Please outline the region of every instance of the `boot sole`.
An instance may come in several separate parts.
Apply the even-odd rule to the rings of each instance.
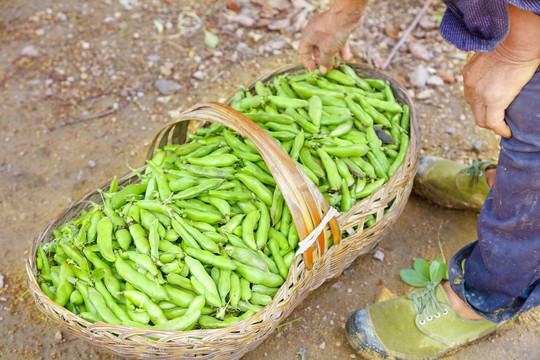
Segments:
[[[427,200],[432,203],[442,207],[458,210],[467,210],[474,211],[479,213],[481,211],[481,207],[480,207],[456,200],[451,200],[447,198],[444,194],[437,190],[425,185],[421,181],[415,180],[413,188],[413,193]]]

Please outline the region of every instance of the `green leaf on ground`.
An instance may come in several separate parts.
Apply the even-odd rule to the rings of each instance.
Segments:
[[[417,258],[414,263],[413,266],[414,269],[419,272],[423,274],[427,277],[429,277],[430,271],[430,266],[428,262],[424,259],[420,258]]]
[[[447,266],[443,259],[439,258],[430,263],[424,259],[418,257],[413,264],[413,269],[405,269],[400,271],[400,276],[403,282],[404,282],[411,286],[418,287],[424,287],[429,282],[439,281],[439,280],[448,278],[447,273]]]
[[[446,278],[447,274],[447,267],[445,263],[444,263],[442,259],[435,259],[430,265],[429,269],[429,273],[430,281],[437,281],[441,279]]]
[[[400,276],[402,280],[403,281],[409,285],[416,287],[421,287],[425,286],[426,283],[429,282],[429,278],[427,276],[420,272],[412,269],[405,269],[400,271]]]

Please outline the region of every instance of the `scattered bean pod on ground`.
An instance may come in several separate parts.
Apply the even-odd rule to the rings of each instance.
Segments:
[[[268,167],[252,143],[224,126],[212,123],[189,134],[186,144],[168,146],[156,152],[144,170],[135,170],[139,181],[119,188],[117,180],[113,180],[108,191],[102,191],[103,204],[94,204],[77,218],[54,229],[54,240],[40,246],[37,251],[38,282],[44,293],[60,305],[89,321],[181,331],[204,328],[223,328],[250,317],[270,302],[286,279],[298,246],[299,238],[290,212]],[[332,206],[343,212],[384,185],[403,162],[408,148],[409,108],[396,100],[388,83],[378,79],[362,79],[346,64],[323,75],[318,72],[278,75],[266,83],[257,82],[253,89],[238,91],[229,105],[254,121],[273,138],[317,186]],[[371,215],[364,226],[370,227],[376,220]]]

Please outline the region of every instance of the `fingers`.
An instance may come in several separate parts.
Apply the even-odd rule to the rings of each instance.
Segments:
[[[302,41],[299,45],[298,53],[304,66],[310,71],[314,71],[318,64],[320,72],[324,75],[329,69],[333,68],[334,57],[332,53],[327,52],[323,52],[316,45],[310,44],[306,41]]]
[[[335,61],[335,52],[331,51],[323,52],[317,47],[315,54],[315,59],[319,65],[319,68],[322,74],[324,74],[330,70],[330,69],[339,67],[339,61]],[[351,52],[350,47],[348,42],[346,42],[342,49],[339,52],[339,57],[344,61],[350,60],[351,56]]]
[[[485,121],[487,128],[493,131],[497,134],[504,137],[508,138],[512,136],[512,133],[510,128],[506,123],[504,119],[505,113],[505,109],[498,107],[487,106],[485,112]]]
[[[322,74],[329,72],[327,71],[333,68],[334,58],[334,54],[330,52],[321,51],[318,58],[319,68]]]
[[[477,126],[490,130],[503,137],[512,137],[511,130],[504,120],[505,112],[505,106],[499,105],[503,103],[498,97],[498,92],[493,92],[491,88],[494,87],[493,80],[490,76],[490,71],[486,71],[487,65],[481,62],[486,60],[485,55],[477,54],[473,55],[463,69],[464,85],[464,93],[466,102],[470,105]]]
[[[342,59],[345,61],[349,61],[351,58],[351,51],[350,46],[348,41],[347,41],[342,49],[341,48],[340,55],[341,59]]]
[[[315,71],[319,62],[319,55],[320,35],[318,35],[319,31],[315,30],[321,27],[326,28],[324,25],[324,13],[314,16],[306,26],[303,31],[301,39],[298,48],[298,53],[303,64],[308,71]]]
[[[479,102],[472,102],[471,107],[476,125],[482,128],[487,128],[486,119],[486,110],[485,112],[486,107],[483,103]]]
[[[316,64],[319,64],[320,62],[320,48],[318,46],[314,46],[313,51],[313,57]]]
[[[303,37],[299,44],[298,53],[303,64],[306,68],[306,69],[310,71],[314,71],[318,67],[317,66],[314,59],[313,58],[313,51],[315,47],[313,44],[310,43],[305,39]]]
[[[506,123],[504,119],[505,113],[505,109],[498,106],[487,106],[481,101],[474,101],[470,104],[473,111],[475,122],[479,127],[484,128],[490,130],[503,137],[510,138],[512,134],[510,127]]]

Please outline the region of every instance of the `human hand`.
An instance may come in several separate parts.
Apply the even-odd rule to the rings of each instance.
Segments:
[[[322,13],[314,15],[304,29],[302,37],[299,44],[298,53],[305,67],[310,71],[314,71],[318,66],[321,72],[325,73],[334,66],[334,56],[339,53],[340,57],[345,61],[349,60],[351,55],[350,48],[347,41],[350,35],[358,26],[367,0],[335,0],[333,6],[328,10]]]
[[[496,50],[491,53],[476,53],[463,68],[465,99],[472,109],[476,124],[480,127],[491,130],[504,137],[511,137],[512,133],[504,119],[505,111],[524,86],[532,77],[540,64],[540,60],[523,62],[513,59],[508,55]]]
[[[334,56],[339,52],[341,59],[348,61],[350,58],[350,48],[347,41],[350,33],[341,28],[335,23],[330,9],[328,11],[315,15],[309,22],[304,29],[302,37],[299,44],[298,53],[305,67],[310,71],[314,71],[319,66],[321,72],[325,73],[334,66]]]
[[[463,68],[465,100],[472,108],[476,124],[483,128],[489,129],[504,137],[511,137],[511,130],[504,120],[505,111],[526,84],[532,77],[540,65],[540,24],[540,17],[533,13],[519,9],[513,6],[509,6],[510,30],[504,41],[498,45],[494,51],[489,53],[476,53]]]

